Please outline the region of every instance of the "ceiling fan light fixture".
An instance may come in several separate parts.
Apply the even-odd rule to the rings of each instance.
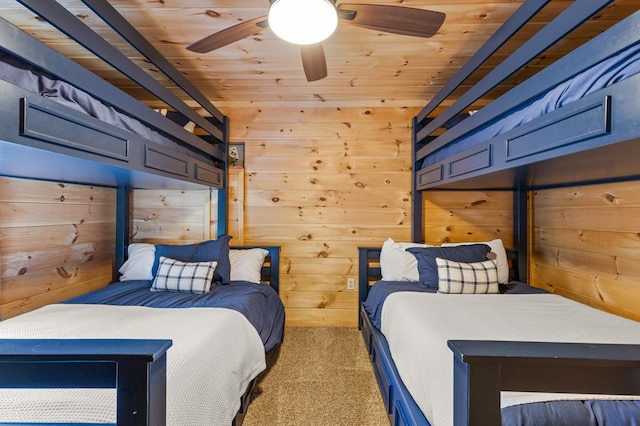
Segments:
[[[270,7],[268,16],[269,26],[277,36],[291,43],[303,45],[318,43],[326,39],[335,31],[338,21],[337,13],[334,4],[327,0],[275,0]]]

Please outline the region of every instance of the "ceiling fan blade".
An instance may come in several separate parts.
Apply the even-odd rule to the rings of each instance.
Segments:
[[[303,67],[308,82],[316,81],[325,78],[327,75],[327,69],[326,60],[323,48],[322,43],[314,43],[316,44],[305,45],[301,45],[301,52]]]
[[[199,53],[206,53],[227,45],[244,38],[259,33],[266,25],[267,16],[261,16],[238,24],[205,37],[200,40],[193,43],[187,47],[188,50]]]
[[[438,31],[444,21],[446,15],[444,13],[421,9],[397,6],[370,4],[353,4],[343,3],[338,6],[338,16],[342,19],[354,25],[370,29],[404,35],[423,37],[431,37]],[[352,14],[348,12],[356,12]]]

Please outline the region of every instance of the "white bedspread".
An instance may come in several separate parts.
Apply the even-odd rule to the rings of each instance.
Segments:
[[[264,348],[257,332],[243,315],[233,310],[218,308],[193,308],[167,309],[127,306],[83,305],[60,305],[47,306],[21,316],[0,322],[0,338],[136,338],[173,339],[173,345],[167,352],[167,424],[176,426],[199,425],[229,425],[240,406],[240,398],[253,378],[266,368]],[[0,390],[0,421],[97,422],[115,422],[115,390],[44,390]]]
[[[397,292],[386,298],[381,317],[382,332],[387,338],[392,356],[402,380],[418,405],[433,426],[452,425],[453,421],[453,354],[447,346],[445,341],[456,339],[610,343],[640,343],[640,323],[609,314],[559,296],[550,294],[526,295],[454,295],[407,292]],[[501,392],[502,407],[529,402],[562,399],[582,398],[576,395],[508,392]]]

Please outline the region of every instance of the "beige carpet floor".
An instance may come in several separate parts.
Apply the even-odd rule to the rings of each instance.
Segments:
[[[267,355],[267,369],[260,377],[244,420],[243,426],[297,425],[312,426],[337,426],[341,425],[358,426],[388,426],[389,422],[360,331],[354,328],[286,327],[283,345]]]

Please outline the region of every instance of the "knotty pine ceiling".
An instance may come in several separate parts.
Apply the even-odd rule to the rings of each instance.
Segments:
[[[299,105],[325,102],[337,105],[384,105],[420,106],[425,104],[520,5],[523,1],[509,0],[348,0],[352,2],[397,5],[434,10],[446,13],[447,17],[440,31],[432,38],[424,39],[379,32],[356,27],[341,21],[336,32],[324,44],[329,77],[309,84],[304,76],[298,47],[278,39],[269,29],[207,54],[196,54],[185,49],[187,45],[207,35],[248,19],[267,14],[269,2],[265,0],[111,0],[111,4],[126,18],[215,104],[220,106],[253,103],[292,102]],[[129,93],[155,107],[162,106],[159,102],[90,54],[13,0],[0,0],[0,15]],[[638,0],[616,0],[579,30],[510,78],[506,83],[477,103],[480,106],[569,50],[584,42],[640,8]],[[118,46],[121,50],[169,87],[175,87],[170,81],[163,80],[154,69],[79,0],[59,0],[84,22]],[[515,40],[503,46],[471,81],[476,81],[514,50],[517,44],[526,40],[542,25],[573,2],[558,0],[551,2],[532,22],[521,30]]]

